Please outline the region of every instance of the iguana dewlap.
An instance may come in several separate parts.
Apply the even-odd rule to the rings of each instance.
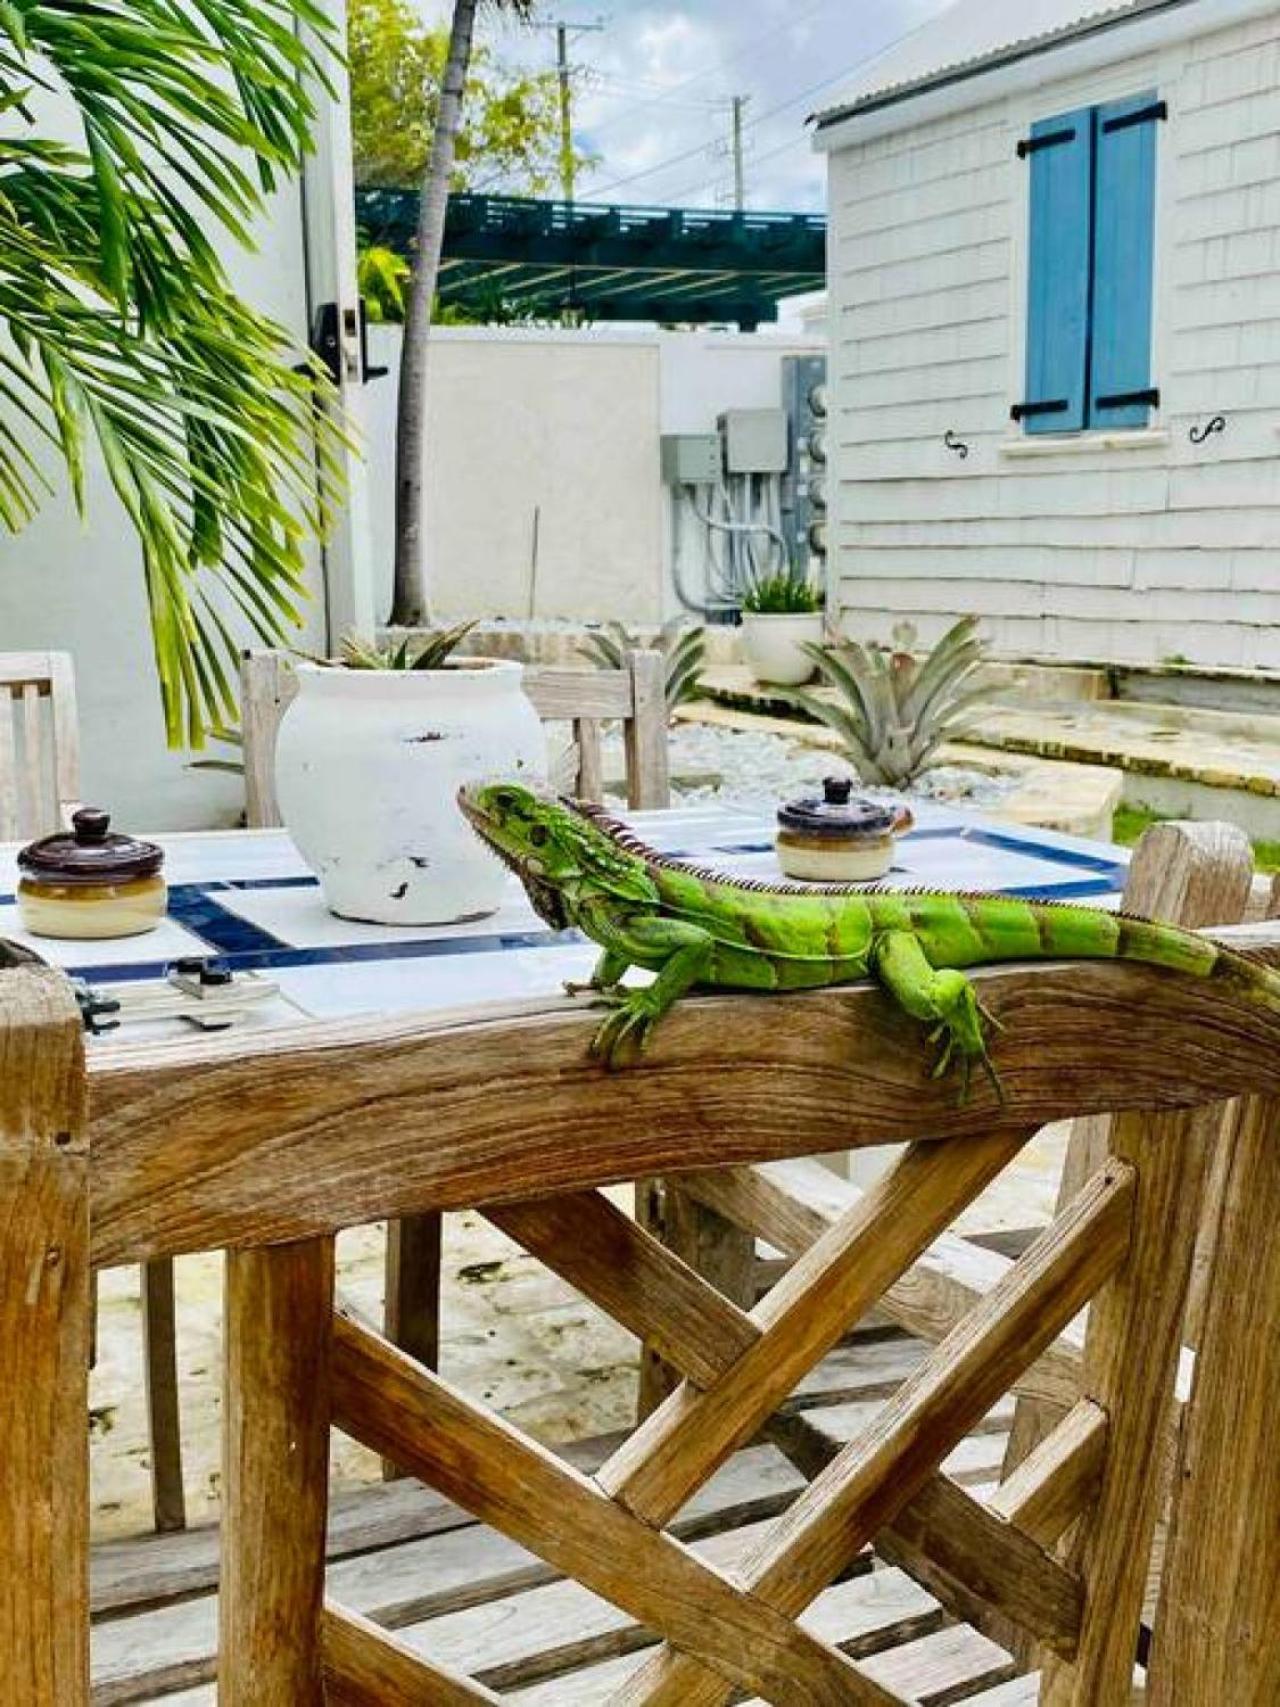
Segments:
[[[765,883],[716,873],[658,854],[598,808],[545,798],[514,782],[466,786],[458,803],[480,836],[518,874],[538,914],[555,929],[577,927],[603,950],[588,987],[614,1008],[593,1039],[592,1051],[613,1066],[642,1046],[656,1022],[690,988],[770,992],[822,988],[872,978],[941,1045],[934,1076],[958,1061],[965,1086],[975,1060],[992,1074],[985,1032],[990,1022],[964,969],[984,963],[1044,959],[1121,959],[1164,967],[1187,975],[1230,979],[1280,1015],[1280,974],[1234,954],[1204,936],[1134,917],[1068,904],[971,894]],[[621,980],[633,965],[657,974],[647,987],[625,987]]]

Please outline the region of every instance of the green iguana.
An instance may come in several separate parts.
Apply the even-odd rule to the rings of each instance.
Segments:
[[[545,798],[518,784],[498,783],[463,787],[458,804],[479,835],[520,878],[537,913],[555,929],[577,927],[603,950],[589,983],[566,988],[592,991],[614,1008],[593,1039],[592,1053],[614,1066],[643,1046],[654,1024],[691,987],[765,992],[815,989],[872,978],[941,1045],[933,1076],[959,1062],[964,1096],[973,1062],[980,1062],[1000,1090],[987,1050],[985,1025],[994,1024],[962,968],[1000,961],[1089,958],[1138,961],[1194,976],[1229,979],[1280,1016],[1280,975],[1195,933],[1126,915],[1064,903],[1036,902],[992,895],[786,884],[739,879],[680,862],[649,849],[624,826],[593,806]],[[655,972],[651,985],[629,988],[620,982],[632,965]]]

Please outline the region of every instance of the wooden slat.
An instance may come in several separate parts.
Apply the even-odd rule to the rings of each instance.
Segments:
[[[1091,1305],[1086,1340],[1083,1392],[1108,1415],[1107,1446],[1098,1493],[1077,1526],[1068,1560],[1085,1585],[1085,1610],[1077,1656],[1070,1664],[1051,1654],[1044,1659],[1042,1697],[1045,1707],[1110,1707],[1127,1702],[1158,1507],[1161,1464],[1170,1427],[1188,1281],[1199,1223],[1207,1155],[1221,1122],[1221,1109],[1213,1107],[1151,1117],[1128,1114],[1116,1118],[1111,1135],[1112,1152],[1135,1168],[1139,1179],[1131,1247],[1125,1265]]]
[[[282,823],[275,789],[275,751],[280,721],[297,692],[297,676],[285,654],[277,651],[253,651],[244,653],[241,665],[241,725],[247,826],[251,828],[276,827]]]
[[[754,1312],[762,1335],[711,1387],[701,1391],[689,1384],[681,1388],[628,1440],[597,1477],[602,1487],[626,1508],[655,1526],[664,1524],[708,1474],[759,1427],[801,1377],[876,1300],[893,1278],[1000,1172],[1030,1134],[1014,1132],[943,1144],[913,1146],[867,1193],[860,1203],[804,1254]]]
[[[1129,865],[1123,903],[1127,911],[1194,929],[1235,923],[1242,918],[1249,897],[1254,855],[1248,839],[1237,826],[1219,823],[1166,823],[1152,826],[1143,836]],[[1112,1116],[1098,1113],[1074,1121],[1066,1152],[1058,1200],[1059,1206],[1068,1201],[1083,1181],[1100,1165],[1109,1148]],[[1044,1438],[1079,1392],[1078,1376],[1067,1398],[1031,1399],[1019,1406],[1010,1435],[1004,1474],[1008,1477],[1035,1443]]]
[[[50,688],[50,711],[58,808],[63,823],[69,822],[69,812],[80,800],[79,730],[73,665],[70,655],[62,652],[53,652],[48,655],[48,677]]]
[[[667,714],[665,699],[665,661],[658,651],[636,651],[628,654],[628,664],[632,685],[633,702],[632,715],[624,726],[628,797],[632,809],[661,809],[670,804]]]
[[[598,720],[621,720],[631,717],[633,712],[633,689],[627,672],[586,667],[526,666],[522,679],[523,690],[543,721],[573,721],[579,718]]]
[[[858,1707],[864,1702],[886,1707],[885,1693],[864,1684],[852,1663],[802,1633],[790,1620],[740,1592],[669,1537],[649,1529],[516,1430],[478,1407],[365,1328],[339,1316],[334,1334],[334,1418],[338,1425],[383,1455],[405,1465],[466,1507],[719,1670],[732,1683],[776,1697],[802,1690],[815,1706]]]
[[[743,1312],[600,1193],[580,1192],[559,1197],[491,1208],[486,1215],[501,1230],[604,1309],[632,1333],[652,1341],[660,1352],[698,1383],[709,1383],[758,1338],[759,1331]]]
[[[574,721],[574,735],[577,751],[577,772],[574,791],[578,799],[598,803],[604,799],[604,777],[600,722],[593,718],[579,717]]]
[[[224,1320],[225,1355],[223,1418],[223,1560],[219,1603],[219,1707],[322,1707],[324,1697],[319,1640],[324,1574],[329,1448],[328,1370],[334,1270],[333,1242],[329,1240],[227,1253]]]
[[[1151,1707],[1220,1702],[1257,1707],[1280,1700],[1280,1457],[1276,1444],[1276,1397],[1280,1390],[1280,1109],[1275,1100],[1249,1099],[1234,1137],[1192,1391],[1186,1418],[1149,1680]]]
[[[0,690],[0,839],[11,840],[21,838],[23,834],[20,812],[19,783],[12,694]]]
[[[439,1213],[427,1213],[388,1223],[385,1248],[384,1331],[389,1339],[416,1360],[430,1368],[438,1368],[440,1351],[440,1321],[443,1218]],[[387,1462],[383,1472],[389,1479],[400,1474],[399,1467]]]
[[[1064,1534],[1096,1492],[1105,1458],[1107,1431],[1106,1413],[1091,1400],[1081,1399],[1000,1486],[990,1500],[991,1511],[1023,1529],[1044,1546],[1052,1545]]]
[[[801,1159],[752,1167],[701,1171],[682,1177],[685,1190],[795,1258],[863,1198],[863,1191],[814,1160]],[[935,1343],[945,1337],[1007,1272],[1011,1260],[952,1233],[943,1233],[881,1296],[876,1309],[916,1336]],[[1016,1389],[1068,1404],[1079,1392],[1083,1335],[1072,1327],[1017,1379]]]
[[[758,1279],[754,1238],[684,1192],[676,1178],[639,1180],[635,1189],[635,1216],[637,1224],[650,1230],[656,1239],[708,1284],[708,1289],[744,1311],[756,1303]],[[654,1334],[642,1340],[637,1388],[637,1421],[643,1421],[668,1398],[688,1372],[679,1358],[668,1359]]]
[[[173,1259],[165,1258],[142,1265],[142,1311],[144,1366],[151,1459],[154,1526],[159,1533],[185,1527],[185,1516],[177,1358],[174,1273]]]
[[[57,808],[52,796],[52,756],[46,749],[40,685],[35,682],[26,682],[21,689],[21,763],[19,785],[21,833],[29,837],[47,833],[59,828]]]
[[[1081,1607],[1080,1584],[1029,1535],[967,1493],[949,1474],[932,1475],[902,1510],[874,1538],[878,1555],[908,1570],[956,1616],[1006,1646],[1009,1630],[1028,1630],[1051,1647],[1070,1655],[1078,1633]],[[787,1428],[797,1460],[811,1478],[821,1473],[837,1457],[845,1442],[828,1429],[825,1411],[792,1417]],[[861,1425],[865,1429],[875,1420],[872,1412]]]
[[[368,1620],[330,1603],[323,1609],[322,1642],[326,1703],[331,1707],[441,1707],[483,1707],[501,1700],[491,1690],[430,1663]]]
[[[0,973],[0,1681],[5,1707],[83,1707],[88,1700],[88,1454],[87,1435],[89,1318],[87,1117],[81,1021],[66,981],[51,970],[23,968]]]
[[[1134,1170],[1118,1160],[1101,1173],[1016,1264],[1004,1280],[887,1404],[866,1433],[841,1452],[775,1526],[767,1545],[745,1564],[741,1576],[754,1598],[793,1616],[924,1485],[939,1460],[1007,1388],[1011,1371],[1031,1361],[1122,1261],[1129,1242]],[[649,1707],[717,1707],[728,1698],[722,1681],[689,1657],[665,1648],[645,1665],[619,1701]]]
[[[182,1042],[104,1042],[92,1052],[94,1260],[103,1264],[203,1248],[308,1237],[387,1216],[542,1196],[654,1174],[919,1137],[981,1136],[997,1114],[1007,1125],[1032,1126],[1082,1109],[1195,1103],[1250,1089],[1280,1093],[1274,1017],[1224,984],[1108,962],[983,970],[974,981],[1004,1026],[996,1048],[1009,1102],[1004,1110],[980,1087],[958,1108],[954,1085],[930,1079],[923,1037],[879,993],[865,987],[786,998],[786,1025],[779,1023],[779,997],[687,999],[667,1017],[641,1066],[611,1073],[587,1056],[598,1014],[543,1004],[526,1018],[414,1016],[326,1022]],[[1280,927],[1238,927],[1231,940],[1280,947]]]

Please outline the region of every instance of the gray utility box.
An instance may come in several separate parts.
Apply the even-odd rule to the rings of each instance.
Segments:
[[[661,478],[668,486],[679,486],[714,484],[720,480],[722,471],[720,438],[714,433],[699,434],[665,434],[660,437]]]
[[[729,409],[718,418],[718,426],[725,445],[725,467],[729,474],[781,474],[786,472],[790,460],[787,416],[781,408]]]

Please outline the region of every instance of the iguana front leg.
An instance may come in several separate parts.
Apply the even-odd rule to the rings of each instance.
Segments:
[[[1003,1091],[987,1050],[984,1022],[996,1023],[983,1010],[971,981],[958,969],[934,969],[916,937],[906,930],[892,930],[879,935],[873,947],[870,965],[878,981],[907,1013],[933,1027],[928,1040],[943,1042],[932,1076],[940,1077],[956,1059],[961,1069],[961,1102],[967,1096],[972,1062],[980,1061],[1003,1101]]]
[[[604,956],[624,957],[627,963],[654,967],[658,973],[651,985],[637,988],[616,988],[603,994],[615,1009],[596,1032],[590,1053],[612,1067],[620,1065],[631,1049],[642,1052],[652,1028],[682,994],[708,974],[715,943],[711,934],[695,925],[642,914],[611,922]]]
[[[611,992],[617,988],[632,962],[626,955],[613,949],[604,949],[587,981],[566,981],[563,986],[567,994]]]

